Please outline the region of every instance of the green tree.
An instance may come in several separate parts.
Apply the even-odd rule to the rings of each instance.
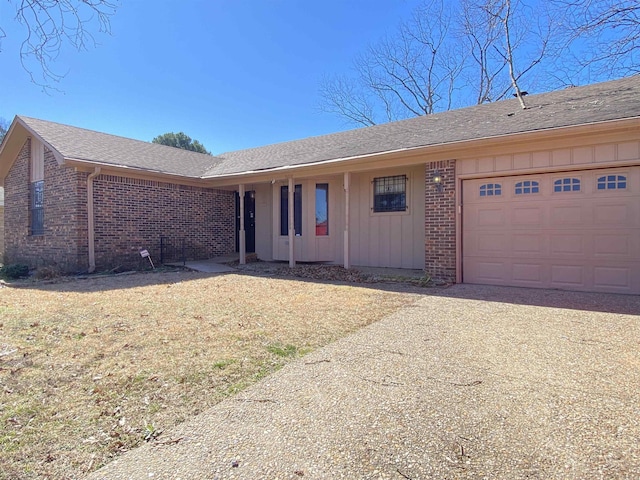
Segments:
[[[211,155],[211,154],[198,140],[194,140],[183,132],[175,133],[171,132],[155,137],[152,141],[152,143],[160,144],[173,147]]]

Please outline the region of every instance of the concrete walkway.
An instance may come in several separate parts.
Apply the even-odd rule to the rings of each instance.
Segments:
[[[90,479],[426,479],[493,479],[640,478],[640,297],[460,285],[444,290],[431,290],[418,302],[377,323],[302,358],[250,388],[165,434],[156,443],[137,448],[91,475]]]
[[[232,267],[226,265],[216,258],[211,260],[207,260],[189,261],[172,264],[169,265],[183,266],[195,271],[207,273],[227,273],[237,271]]]

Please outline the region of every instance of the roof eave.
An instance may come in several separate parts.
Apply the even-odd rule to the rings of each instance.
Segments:
[[[133,176],[143,178],[151,178],[165,181],[169,183],[172,181],[183,184],[193,184],[204,185],[204,180],[199,176],[192,176],[175,173],[165,172],[158,170],[148,169],[112,164],[104,162],[68,157],[64,159],[64,166],[72,167],[84,171],[93,171],[97,166],[102,168],[101,173],[105,175],[114,174],[114,175]]]
[[[357,164],[375,159],[381,159],[392,156],[408,156],[415,157],[420,154],[428,155],[431,161],[439,160],[443,157],[456,158],[467,156],[477,156],[478,149],[491,145],[501,144],[508,145],[529,142],[543,137],[548,140],[571,136],[592,135],[599,133],[610,133],[617,130],[626,130],[640,127],[640,116],[634,117],[543,129],[477,138],[465,140],[397,149],[354,156],[336,158],[296,165],[281,166],[268,169],[237,172],[226,174],[203,176],[204,180],[242,180],[248,177],[267,176],[275,174],[290,173],[311,169],[321,166],[329,166],[342,163]]]

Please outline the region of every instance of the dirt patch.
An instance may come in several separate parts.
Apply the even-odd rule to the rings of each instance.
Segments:
[[[0,287],[0,479],[45,478],[77,478],[100,467],[118,455],[146,441],[163,441],[162,432],[236,393],[295,358],[379,319],[418,298],[417,293],[388,291],[352,285],[324,283],[241,274],[218,276],[182,271],[30,282],[21,287]]]
[[[423,287],[438,287],[447,286],[447,283],[438,279],[433,279],[422,272],[418,275],[416,270],[373,268],[366,271],[359,268],[346,269],[340,265],[312,264],[297,263],[293,268],[284,263],[264,262],[256,260],[240,266],[236,260],[227,264],[243,273],[262,274],[287,278],[302,278],[315,280],[366,284],[379,283],[390,283]]]

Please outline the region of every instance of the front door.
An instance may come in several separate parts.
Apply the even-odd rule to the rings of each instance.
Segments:
[[[246,253],[255,253],[255,191],[246,191],[244,198],[244,219],[245,237]],[[236,191],[236,251],[239,252],[239,241],[240,219],[240,208],[239,195]]]

